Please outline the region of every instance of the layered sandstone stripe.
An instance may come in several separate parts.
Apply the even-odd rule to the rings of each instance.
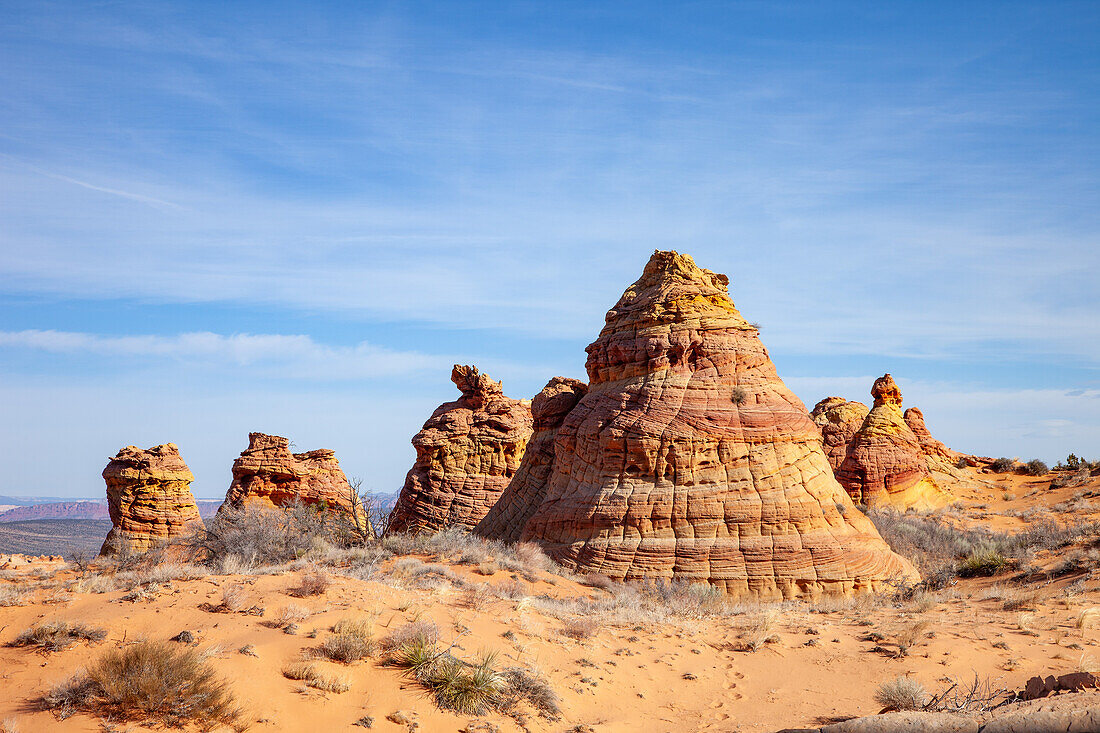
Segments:
[[[249,445],[234,462],[232,469],[232,482],[220,511],[250,506],[266,508],[284,508],[298,501],[304,504],[332,509],[350,509],[356,495],[332,450],[318,449],[302,453],[291,453],[288,438],[255,432],[249,434]]]
[[[113,525],[101,549],[101,555],[115,554],[126,548],[132,551],[143,552],[174,537],[187,533],[192,525],[201,521],[198,509],[189,487],[194,477],[181,457],[176,445],[169,443],[143,450],[133,446],[124,447],[111,459],[102,473],[106,486],[109,512]]]
[[[847,455],[849,444],[862,425],[869,411],[863,403],[833,396],[819,401],[811,413],[811,418],[821,431],[823,447],[830,464],[834,471],[842,464]]]
[[[919,408],[913,407],[904,410],[903,419],[918,440],[922,453],[929,457],[940,458],[951,461],[959,457],[958,453],[947,448],[945,444],[933,437],[925,424],[923,413]]]
[[[936,508],[950,503],[952,497],[932,479],[920,441],[904,418],[901,408],[902,400],[900,391],[889,373],[875,381],[871,391],[875,403],[849,445],[846,458],[836,472],[837,478],[855,502],[871,507],[887,506],[902,510]]]
[[[608,313],[600,337],[588,347],[589,390],[567,416],[555,438],[555,454],[543,500],[524,527],[520,539],[538,541],[554,559],[572,569],[627,580],[657,578],[707,582],[736,597],[775,599],[870,592],[918,578],[912,565],[889,548],[835,480],[821,445],[820,434],[801,401],[780,381],[755,328],[743,318],[727,295],[728,278],[697,267],[690,257],[672,252],[655,252],[641,276]]]
[[[496,502],[518,469],[533,429],[530,402],[506,397],[500,384],[471,366],[454,365],[451,378],[462,394],[458,400],[440,406],[412,440],[417,456],[390,516],[389,533],[433,532],[452,527],[471,529],[481,521]]]
[[[508,542],[517,542],[527,522],[543,500],[548,479],[553,463],[557,433],[565,418],[587,391],[587,385],[578,380],[554,376],[532,402],[531,408],[534,424],[534,431],[517,471],[497,501],[475,529],[478,534]]]

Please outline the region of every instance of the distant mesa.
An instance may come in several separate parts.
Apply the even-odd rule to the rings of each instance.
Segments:
[[[505,496],[511,501],[478,527],[486,535],[539,542],[553,559],[578,572],[598,573],[617,580],[676,579],[709,583],[738,598],[777,599],[874,592],[896,582],[915,582],[919,577],[910,562],[893,553],[834,478],[816,427],[802,402],[780,381],[754,326],[743,318],[727,295],[728,278],[696,266],[690,256],[659,250],[607,315],[602,333],[587,349],[588,388],[562,384],[564,416],[536,411],[537,429],[553,431],[553,458],[547,455],[548,434],[536,436],[537,454],[525,461]]]
[[[143,552],[169,539],[187,533],[192,525],[202,521],[193,496],[189,488],[193,475],[181,457],[175,444],[169,443],[143,450],[133,446],[124,447],[110,461],[102,473],[107,489],[108,510],[113,526],[102,547],[101,555],[117,554],[125,543],[131,551]]]
[[[534,431],[518,469],[497,501],[475,528],[478,534],[512,543],[519,541],[523,528],[545,497],[545,491],[555,455],[555,440],[559,429],[565,418],[587,391],[587,385],[579,380],[554,376],[533,400],[531,406]]]
[[[941,448],[947,456],[946,447],[933,440],[924,425],[922,413],[916,409],[908,421],[903,414],[901,392],[891,375],[887,373],[874,382],[871,391],[875,403],[849,442],[846,454],[836,470],[836,476],[854,501],[870,507],[888,506],[898,509],[930,509],[946,505],[953,500],[952,495],[933,478],[928,459],[930,455],[942,459]],[[923,442],[912,429],[911,424],[918,424],[925,437]],[[821,430],[825,440],[825,428]]]
[[[471,529],[483,519],[508,485],[518,468],[532,434],[533,420],[529,401],[509,398],[503,394],[502,385],[474,367],[455,364],[450,377],[461,393],[461,398],[438,407],[412,440],[417,458],[407,477],[390,518],[388,532],[435,532],[451,527]]]
[[[302,453],[291,453],[289,438],[254,432],[249,434],[249,444],[232,465],[232,481],[220,511],[247,507],[276,508],[288,507],[298,501],[306,505],[321,506],[333,509],[351,509],[356,496],[332,449],[317,449]]]

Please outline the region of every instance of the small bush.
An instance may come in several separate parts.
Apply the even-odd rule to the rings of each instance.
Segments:
[[[743,388],[735,387],[731,393],[731,400],[734,404],[739,405],[744,404],[747,398],[747,394]]]
[[[326,592],[332,582],[326,573],[317,570],[305,573],[302,577],[299,585],[293,587],[288,590],[288,594],[295,597],[306,597],[322,595]]]
[[[588,617],[578,617],[565,620],[561,632],[564,635],[574,640],[581,641],[588,639],[596,634],[600,628],[599,622],[592,618]]]
[[[284,628],[294,624],[297,624],[309,618],[312,614],[311,610],[303,606],[292,603],[284,607],[275,615],[270,624],[276,628]]]
[[[1037,459],[1032,459],[1025,464],[1023,468],[1023,473],[1033,476],[1039,476],[1047,474],[1049,471],[1047,464],[1041,460]]]
[[[43,700],[47,708],[57,710],[62,717],[76,710],[128,720],[154,721],[166,726],[178,727],[192,723],[205,730],[222,724],[242,731],[248,725],[242,720],[243,714],[225,683],[194,649],[176,647],[166,642],[145,641],[106,653],[90,667],[86,674],[72,679],[49,693]]]
[[[1038,590],[1012,589],[1005,592],[1002,598],[1002,608],[1007,611],[1034,610],[1042,597],[1042,593]]]
[[[560,719],[560,698],[545,678],[535,671],[512,667],[503,671],[503,684],[500,694],[499,708],[505,713],[512,714],[518,702],[526,702],[543,718],[553,721]]]
[[[333,635],[324,641],[316,650],[319,655],[334,661],[347,664],[367,658],[374,653],[375,645],[371,635],[371,626],[369,620],[345,619],[338,622],[333,628]]]
[[[997,574],[1008,564],[1008,559],[996,548],[989,546],[983,546],[974,549],[961,561],[958,567],[958,574],[963,577],[990,576]]]
[[[204,527],[196,527],[191,535],[181,541],[184,547],[194,551],[206,565],[219,568],[277,565],[305,557],[313,547],[323,543],[332,536],[331,516],[322,509],[304,505],[299,502],[282,509],[274,509],[251,506],[238,509],[223,509]]]
[[[63,650],[80,641],[85,641],[92,643],[101,641],[108,635],[105,629],[79,624],[71,624],[61,621],[53,621],[30,627],[19,634],[9,645],[15,647],[23,647],[32,646],[47,652],[54,652]]]
[[[433,621],[421,620],[410,623],[398,628],[382,639],[380,645],[383,652],[388,655],[414,641],[420,641],[426,645],[433,645],[439,641],[439,629]]]
[[[911,710],[918,710],[922,708],[928,695],[920,683],[907,677],[899,677],[894,680],[882,683],[877,689],[874,695],[874,699],[885,708],[902,711]]]
[[[26,591],[20,588],[9,585],[0,586],[0,607],[5,607],[20,606],[25,603],[28,595]]]
[[[996,459],[989,464],[992,471],[996,473],[1005,473],[1013,470],[1016,464],[1014,460],[1006,457],[1002,457]]]

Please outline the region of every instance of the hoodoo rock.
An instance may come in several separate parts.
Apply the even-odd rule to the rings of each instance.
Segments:
[[[582,381],[554,376],[532,402],[531,409],[534,422],[534,431],[517,471],[497,501],[475,529],[478,534],[509,542],[517,542],[527,521],[543,501],[548,478],[553,464],[557,432],[565,418],[587,391],[587,387]]]
[[[235,461],[232,468],[232,482],[220,511],[248,506],[279,508],[288,506],[298,501],[308,505],[320,505],[333,509],[350,508],[355,494],[333,451],[328,449],[319,449],[301,453],[291,453],[288,438],[260,433],[249,433],[249,446]]]
[[[173,537],[186,533],[192,524],[201,522],[200,514],[189,486],[194,477],[181,457],[176,445],[169,443],[143,450],[133,446],[124,447],[110,461],[102,473],[107,489],[108,509],[113,525],[101,549],[101,555],[117,554],[124,546],[131,551],[143,552]]]
[[[866,405],[857,401],[849,401],[841,397],[827,397],[816,404],[811,414],[811,418],[821,431],[823,447],[830,464],[834,471],[842,464],[847,455],[849,444],[863,423],[869,411]]]
[[[462,394],[458,400],[440,405],[412,440],[416,453],[416,462],[409,472],[390,517],[388,532],[432,532],[451,527],[471,529],[481,521],[500,496],[518,469],[533,430],[533,420],[529,401],[506,398],[500,384],[471,366],[454,365],[451,378]]]
[[[946,505],[953,498],[933,480],[920,440],[903,417],[901,393],[890,373],[874,381],[871,392],[874,399],[874,405],[850,443],[846,457],[836,472],[837,478],[854,500],[867,506],[890,506],[902,510],[910,508],[925,509]]]
[[[771,599],[872,592],[894,581],[913,582],[918,576],[912,565],[890,549],[836,481],[821,445],[820,434],[801,401],[780,381],[755,328],[743,318],[729,298],[727,277],[699,268],[689,256],[658,251],[652,256],[642,275],[608,313],[601,335],[587,349],[590,386],[556,432],[553,462],[540,503],[520,532],[520,539],[539,542],[553,559],[579,572],[594,572],[619,580],[659,578],[711,583],[732,596]]]
[[[957,459],[959,454],[947,448],[945,444],[935,439],[925,425],[923,413],[919,408],[913,407],[904,410],[903,419],[918,440],[922,453],[929,457],[940,458],[951,461]]]

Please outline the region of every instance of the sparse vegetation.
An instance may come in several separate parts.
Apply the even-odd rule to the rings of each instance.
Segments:
[[[326,592],[331,584],[329,576],[324,572],[318,569],[314,569],[303,574],[298,585],[290,588],[288,594],[298,598],[322,595]]]
[[[24,589],[10,585],[0,586],[0,607],[9,607],[22,605],[26,602],[28,594]]]
[[[324,641],[314,652],[318,655],[340,663],[349,664],[370,657],[375,652],[375,643],[372,637],[372,623],[366,619],[342,619],[333,626],[333,634]]]
[[[350,682],[345,676],[326,675],[316,664],[309,662],[293,662],[284,667],[282,671],[283,676],[289,679],[305,682],[307,686],[327,692],[342,693],[350,689]]]
[[[1006,457],[1002,457],[996,459],[989,464],[991,470],[996,473],[1006,473],[1012,471],[1016,464],[1015,460]]]
[[[476,663],[466,663],[450,653],[450,647],[440,650],[437,642],[432,640],[425,634],[416,634],[392,650],[387,659],[387,663],[405,669],[410,676],[432,693],[440,707],[463,714],[478,715],[498,706],[503,702],[504,678],[495,666],[496,655],[492,653],[483,654]]]
[[[191,723],[205,730],[222,725],[241,731],[247,728],[242,711],[226,684],[194,649],[176,647],[166,642],[144,641],[104,653],[84,674],[73,678],[46,695],[43,704],[65,718],[77,710],[120,720],[151,721],[167,726],[179,727]]]
[[[963,577],[990,576],[997,574],[1008,564],[1008,559],[996,548],[991,545],[983,545],[974,548],[958,565],[958,574]]]
[[[81,641],[95,643],[103,640],[107,635],[106,630],[79,623],[70,623],[62,621],[51,621],[30,627],[19,634],[9,645],[15,647],[34,647],[46,652],[55,652],[63,650]]]
[[[922,708],[927,698],[927,692],[919,682],[908,677],[899,677],[893,680],[882,683],[875,692],[874,697],[876,701],[885,708],[902,711],[911,710],[918,710]]]
[[[1046,463],[1038,459],[1032,459],[1025,464],[1022,470],[1023,473],[1033,476],[1039,476],[1044,475],[1050,471]]]

